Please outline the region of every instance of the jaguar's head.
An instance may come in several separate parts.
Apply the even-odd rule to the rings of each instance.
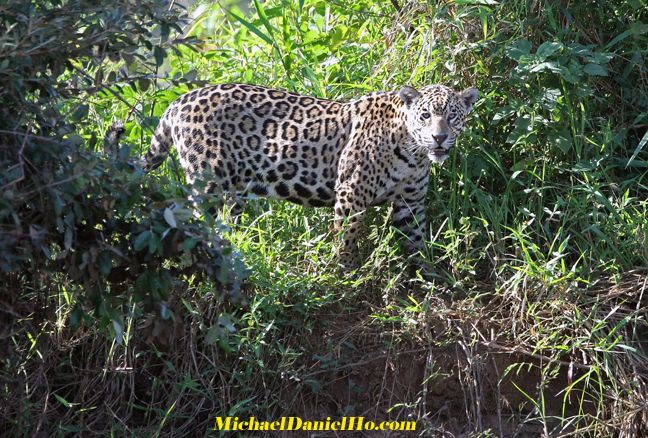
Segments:
[[[417,90],[411,87],[403,87],[398,94],[404,104],[403,108],[407,130],[410,138],[412,152],[425,153],[433,163],[442,163],[447,157],[459,134],[463,131],[466,118],[478,97],[478,89],[470,88],[458,93],[448,87],[441,85],[429,85]]]

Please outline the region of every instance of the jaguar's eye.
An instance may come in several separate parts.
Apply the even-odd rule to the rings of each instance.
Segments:
[[[432,115],[428,112],[424,112],[423,114],[422,112],[422,118],[425,119],[429,119],[431,116]]]

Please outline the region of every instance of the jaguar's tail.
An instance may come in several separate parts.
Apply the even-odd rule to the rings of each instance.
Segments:
[[[170,150],[172,144],[171,129],[167,120],[167,112],[165,112],[159,122],[159,123],[154,132],[150,146],[144,158],[143,169],[148,172],[157,168],[164,162]]]
[[[109,154],[115,153],[119,147],[119,143],[121,139],[125,132],[125,128],[123,122],[119,121],[115,121],[108,129],[105,134],[104,141],[104,145],[105,151]]]

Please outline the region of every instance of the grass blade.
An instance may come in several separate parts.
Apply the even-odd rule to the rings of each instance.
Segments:
[[[227,10],[228,15],[229,14],[242,24],[248,29],[262,39],[267,43],[271,45],[273,44],[273,40],[259,29],[251,23],[229,10]]]
[[[626,169],[629,165],[633,161],[643,148],[648,142],[648,131],[645,132],[643,136],[636,148],[633,154],[626,164]]]

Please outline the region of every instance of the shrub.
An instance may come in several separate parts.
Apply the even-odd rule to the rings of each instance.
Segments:
[[[218,236],[213,225],[196,220],[185,189],[146,177],[136,164],[130,163],[131,146],[117,144],[114,131],[102,143],[89,123],[87,98],[95,93],[108,94],[119,100],[121,86],[147,87],[168,51],[187,41],[169,37],[180,30],[186,16],[178,6],[157,0],[77,2],[8,0],[0,9],[0,26],[7,30],[0,42],[0,248],[0,278],[13,298],[23,299],[28,289],[42,290],[47,285],[66,284],[82,296],[78,303],[89,302],[96,316],[120,337],[123,327],[121,306],[127,302],[144,303],[146,310],[165,298],[180,276],[196,276],[210,280],[231,298],[239,299],[240,280],[244,274],[228,243]],[[130,76],[126,69],[115,69],[119,60],[149,73]],[[79,322],[84,313],[80,304],[72,314],[72,322]],[[211,201],[195,198],[195,202],[207,204]]]

